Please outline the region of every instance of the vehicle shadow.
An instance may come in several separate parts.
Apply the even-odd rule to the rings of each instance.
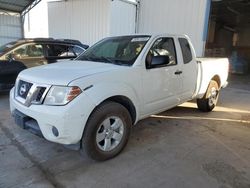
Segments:
[[[241,125],[245,126],[250,127],[250,111],[230,108],[218,106],[211,112],[202,112],[198,110],[194,102],[188,102],[169,110],[163,112],[158,114],[152,115],[149,117],[140,121],[133,127],[130,141],[129,148],[138,148],[149,147],[146,145],[151,145],[158,142],[159,143],[167,137],[171,137],[173,135],[177,132],[190,131],[202,129],[213,128],[214,131],[218,127],[228,125],[237,126]]]

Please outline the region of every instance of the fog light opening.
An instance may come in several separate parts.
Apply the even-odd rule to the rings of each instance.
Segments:
[[[52,132],[55,137],[58,137],[59,133],[57,128],[53,126],[52,128]]]

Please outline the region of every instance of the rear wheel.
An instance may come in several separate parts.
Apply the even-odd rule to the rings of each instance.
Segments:
[[[198,109],[204,112],[208,112],[212,111],[215,107],[217,103],[219,95],[219,87],[217,82],[213,80],[211,80],[207,90],[206,93],[203,98],[199,99],[197,99],[197,103]]]
[[[100,161],[106,160],[112,158],[120,153],[123,149],[127,143],[129,137],[131,125],[132,125],[132,121],[129,113],[125,107],[117,103],[113,102],[105,102],[96,109],[91,115],[86,125],[84,133],[82,140],[82,148],[81,150],[85,152],[90,158],[95,160]]]

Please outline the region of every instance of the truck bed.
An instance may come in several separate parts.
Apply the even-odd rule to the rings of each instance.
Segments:
[[[197,81],[198,82],[197,85],[198,86],[196,90],[196,98],[202,98],[204,95],[207,89],[209,82],[214,78],[219,79],[220,84],[220,87],[223,87],[227,85],[228,70],[229,66],[229,62],[227,58],[197,58],[199,73]]]

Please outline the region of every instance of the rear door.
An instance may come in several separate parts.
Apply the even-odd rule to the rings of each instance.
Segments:
[[[156,40],[149,51],[146,60],[147,61],[151,61],[147,59],[152,59],[151,65],[147,67],[142,76],[143,87],[144,107],[143,111],[144,115],[145,115],[160,111],[164,109],[170,108],[178,104],[180,100],[179,99],[179,95],[182,90],[181,65],[177,61],[177,57],[175,47],[174,38],[168,37],[161,37]],[[164,64],[159,64],[153,65],[155,60],[159,59],[169,57],[169,61]]]
[[[179,55],[179,61],[181,62],[182,66],[182,74],[183,84],[181,100],[185,101],[191,98],[195,92],[196,87],[197,83],[198,71],[198,65],[196,61],[195,54],[193,53],[194,51],[191,46],[189,40],[183,37],[179,37],[177,42],[179,45],[180,50],[177,51],[181,52],[177,55]]]

